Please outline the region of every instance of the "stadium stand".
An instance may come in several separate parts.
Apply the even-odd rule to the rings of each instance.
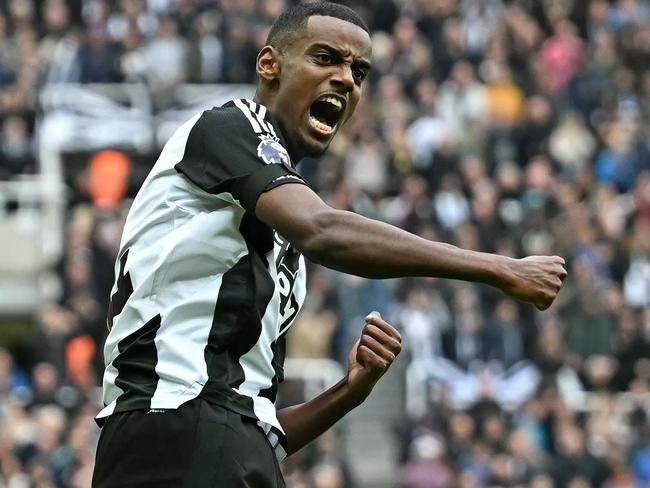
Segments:
[[[332,380],[369,310],[378,310],[402,331],[406,351],[368,404],[368,415],[357,415],[283,464],[288,488],[441,487],[623,488],[650,487],[650,3],[640,0],[360,0],[346,2],[360,11],[372,29],[374,67],[356,114],[321,161],[303,161],[301,171],[330,204],[386,221],[424,237],[517,257],[533,253],[559,253],[567,258],[569,277],[554,307],[542,313],[510,301],[488,288],[431,279],[369,281],[311,266],[307,303],[290,336],[289,353],[297,373],[288,381],[281,402],[299,401]],[[252,91],[255,53],[263,44],[269,25],[291,0],[2,0],[0,8],[0,487],[89,487],[98,430],[92,419],[98,410],[104,322],[120,232],[129,202],[170,132],[191,113]],[[326,360],[328,375],[304,377],[310,359]]]

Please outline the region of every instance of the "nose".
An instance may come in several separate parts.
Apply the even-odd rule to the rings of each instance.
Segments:
[[[350,91],[355,87],[355,82],[351,67],[348,63],[343,63],[337,67],[337,69],[331,77],[331,82],[339,87],[345,88],[346,92]]]

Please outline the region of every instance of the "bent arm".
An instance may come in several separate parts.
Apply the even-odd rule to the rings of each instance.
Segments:
[[[377,382],[387,371],[401,350],[401,337],[398,331],[382,319],[376,311],[367,316],[359,339],[348,355],[348,371],[344,379],[309,402],[283,409],[278,412],[278,418],[286,435],[289,454],[296,452],[328,429],[355,407],[361,404],[371,392]]]
[[[312,400],[301,404],[285,408],[278,411],[278,419],[286,435],[288,447],[288,455],[292,454],[299,450],[327,430],[350,411],[362,403],[362,399],[356,398],[349,391],[346,378],[341,381]]]

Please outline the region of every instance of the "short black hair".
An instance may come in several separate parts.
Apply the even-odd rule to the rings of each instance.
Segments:
[[[266,43],[282,51],[283,49],[294,41],[296,34],[306,26],[309,17],[314,16],[328,16],[337,18],[357,25],[370,34],[370,31],[367,25],[357,12],[347,6],[335,3],[323,1],[315,1],[317,2],[301,3],[296,5],[283,12],[274,23],[271,28],[267,38]]]

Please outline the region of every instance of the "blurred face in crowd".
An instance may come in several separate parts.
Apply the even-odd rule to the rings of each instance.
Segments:
[[[57,33],[61,33],[65,31],[69,24],[69,10],[67,4],[62,0],[49,0],[45,3],[44,16],[45,23],[49,31]]]
[[[13,18],[14,22],[29,22],[33,19],[34,7],[32,0],[12,0],[9,4],[9,15]]]
[[[362,86],[370,68],[371,42],[367,32],[355,24],[333,17],[316,15],[309,18],[306,26],[282,52],[268,45],[258,54],[257,71],[262,81],[262,90],[258,92],[258,96],[274,115],[282,128],[287,147],[293,159],[297,161],[306,156],[317,157],[325,151],[336,134],[353,113],[361,95]]]

